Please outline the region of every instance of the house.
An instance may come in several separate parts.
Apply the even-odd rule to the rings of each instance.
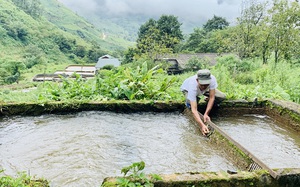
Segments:
[[[193,54],[175,54],[163,55],[159,58],[172,58],[177,60],[180,67],[185,68],[185,66],[191,58],[196,57],[202,59],[206,59],[210,64],[211,65],[216,65],[217,62],[217,58],[221,56],[226,55],[226,54],[208,53],[197,53]]]
[[[98,61],[95,66],[96,70],[98,70],[104,67],[104,66],[111,65],[115,67],[117,67],[121,65],[121,63],[118,59],[113,57],[109,55],[105,55],[101,57],[98,60]]]
[[[170,75],[175,74],[179,74],[183,72],[182,68],[181,68],[177,59],[175,58],[164,58],[160,59],[155,59],[155,62],[164,62],[168,64],[167,70],[166,68],[168,74]]]

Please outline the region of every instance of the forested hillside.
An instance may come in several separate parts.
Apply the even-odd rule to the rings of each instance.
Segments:
[[[76,35],[86,40],[92,41],[98,44],[104,49],[114,50],[119,49],[124,49],[133,44],[133,43],[123,39],[117,35],[114,35],[110,32],[105,32],[105,29],[110,29],[111,30],[116,28],[108,28],[112,26],[106,24],[101,28],[95,26],[78,15],[72,11],[68,9],[62,4],[56,0],[40,0],[41,4],[44,8],[44,15],[46,19],[60,28],[66,31]],[[98,18],[104,20],[106,18]],[[109,35],[109,37],[106,36]]]
[[[22,76],[25,72],[38,72],[42,73],[51,72],[54,65],[73,63],[95,63],[100,56],[112,51],[123,50],[129,44],[122,40],[117,39],[108,41],[102,38],[102,32],[94,28],[93,25],[69,10],[55,0],[30,0],[26,1],[14,0],[8,0],[4,1],[0,1],[0,72],[0,85],[12,83],[24,79],[32,79]]]

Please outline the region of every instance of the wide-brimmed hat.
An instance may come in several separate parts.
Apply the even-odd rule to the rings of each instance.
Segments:
[[[206,84],[210,84],[211,82],[211,74],[209,70],[207,69],[202,69],[204,70],[200,70],[197,72],[197,76],[199,83],[204,85]]]

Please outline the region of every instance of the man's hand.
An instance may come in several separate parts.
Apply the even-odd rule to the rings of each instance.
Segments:
[[[202,125],[201,130],[202,134],[205,136],[207,136],[205,135],[209,133],[209,130],[206,125]]]
[[[206,123],[207,121],[211,121],[210,118],[207,114],[206,114],[203,115],[204,123]]]

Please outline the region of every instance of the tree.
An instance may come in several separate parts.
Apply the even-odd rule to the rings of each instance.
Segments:
[[[12,0],[13,3],[20,8],[24,10],[26,10],[28,5],[26,1],[27,0]]]
[[[6,76],[7,77],[3,77],[3,82],[7,84],[11,84],[15,82],[19,83],[17,82],[19,81],[21,74],[21,70],[25,68],[25,66],[23,62],[17,62],[13,61],[11,62],[12,61],[4,63],[2,67],[7,71]]]
[[[277,62],[281,59],[291,60],[293,58],[297,58],[297,56],[300,52],[299,46],[300,32],[299,28],[300,22],[300,7],[299,3],[286,0],[273,0],[273,6],[267,11],[267,4],[263,3],[258,3],[254,0],[250,0],[248,7],[244,7],[241,15],[238,19],[237,31],[235,40],[239,57],[246,58],[257,56],[262,57],[263,63],[267,63],[270,54],[274,53],[275,62]],[[244,5],[247,5],[247,1],[243,1]]]
[[[177,17],[172,16],[162,15],[158,21],[153,20],[155,19],[150,19],[144,24],[140,28],[138,34],[137,44],[137,48],[136,52],[140,54],[145,54],[152,59],[156,57],[158,54],[171,53],[176,50],[176,45],[178,45],[183,38],[182,32],[180,29],[181,23],[178,22]]]
[[[122,64],[125,64],[130,63],[134,61],[134,57],[137,52],[136,53],[136,48],[131,47],[127,49],[124,54],[124,58],[122,62]]]
[[[43,11],[42,6],[40,0],[31,0],[31,2],[28,12],[33,18],[38,18],[42,16]]]
[[[25,27],[21,24],[23,23],[18,22],[14,22],[14,23],[5,24],[4,23],[3,28],[5,28],[7,32],[7,35],[15,39],[15,40],[19,40],[23,42],[24,43],[28,42],[27,41],[28,33],[27,28],[23,28]]]
[[[270,43],[271,41],[271,31],[268,23],[267,18],[259,24],[257,28],[257,37],[256,48],[262,59],[264,64],[267,64],[267,62],[269,58],[272,51]]]
[[[144,38],[145,38],[146,35],[151,34],[149,33],[152,28],[156,28],[157,26],[157,22],[153,19],[149,19],[145,24],[141,25],[138,32],[138,36],[137,43]]]
[[[141,50],[140,54],[145,55],[149,58],[153,60],[158,58],[160,54],[168,54],[173,52],[172,49],[167,47],[169,43],[168,42],[172,43],[176,43],[177,41],[174,42],[172,41],[177,39],[173,38],[172,38],[167,34],[162,35],[158,29],[153,27],[151,28],[150,28],[148,33],[144,36],[137,45],[137,48],[140,52]]]
[[[243,2],[243,6],[242,10],[241,15],[238,19],[238,25],[236,42],[237,46],[237,50],[240,57],[243,58],[253,57],[259,55],[259,51],[257,46],[260,43],[258,37],[257,33],[259,33],[259,24],[263,21],[265,14],[265,8],[266,4],[258,3],[254,0],[250,0],[250,2],[244,1]]]
[[[229,44],[228,43],[228,39],[225,38],[230,34],[225,30],[228,28],[229,24],[226,20],[225,18],[219,17],[214,15],[213,19],[208,20],[206,24],[204,24],[203,28],[198,28],[194,29],[194,32],[190,34],[183,48],[185,50],[191,51],[199,53],[205,53],[209,52],[212,53],[217,53],[228,52],[228,51],[230,47],[226,47],[223,43]]]
[[[229,26],[229,22],[227,22],[225,18],[219,17],[214,15],[214,17],[213,18],[208,20],[203,26],[203,29],[208,32],[215,30],[221,30],[227,28]]]
[[[160,32],[161,36],[166,35],[171,39],[165,44],[167,44],[166,47],[168,48],[172,48],[174,52],[175,46],[175,45],[179,43],[182,39],[183,41],[183,35],[181,30],[180,29],[180,28],[182,24],[178,21],[177,17],[170,15],[162,15],[158,21],[157,22],[157,27]]]
[[[42,16],[43,10],[40,0],[12,0],[14,4],[24,11],[25,12],[34,18],[38,18]]]
[[[7,82],[5,82],[7,77],[11,75],[10,74],[7,70],[7,69],[1,66],[0,67],[0,75],[1,73],[0,80],[0,85],[3,85]]]
[[[54,41],[59,47],[60,51],[64,52],[65,53],[71,52],[76,43],[76,40],[67,38],[62,35],[58,35],[54,36]]]
[[[184,49],[188,50],[189,51],[194,51],[198,48],[200,43],[202,43],[205,38],[206,34],[206,33],[203,29],[199,28],[195,28],[193,33],[190,34],[188,39],[187,40],[185,46],[184,44]]]
[[[90,61],[95,62],[97,62],[100,57],[108,53],[106,52],[100,48],[97,44],[94,44],[90,50],[89,49],[87,53],[87,57]]]
[[[299,28],[300,22],[300,7],[299,3],[295,2],[291,2],[291,3],[287,0],[274,0],[273,7],[269,10],[270,16],[270,31],[272,40],[271,44],[273,51],[274,49],[274,54],[275,62],[278,62],[282,58],[289,60],[291,59],[293,55],[296,55],[300,53],[299,48],[297,49],[294,47],[298,45],[300,38],[300,32]]]
[[[215,53],[220,53],[218,54],[232,52],[234,49],[234,45],[231,39],[233,36],[233,28],[225,28],[227,29],[218,30],[214,30],[210,32],[208,32],[202,42],[201,42],[196,50],[196,52]]]
[[[87,52],[86,53],[86,48],[83,46],[76,46],[76,48],[74,50],[74,54],[77,56],[82,58],[85,57],[85,56]]]

